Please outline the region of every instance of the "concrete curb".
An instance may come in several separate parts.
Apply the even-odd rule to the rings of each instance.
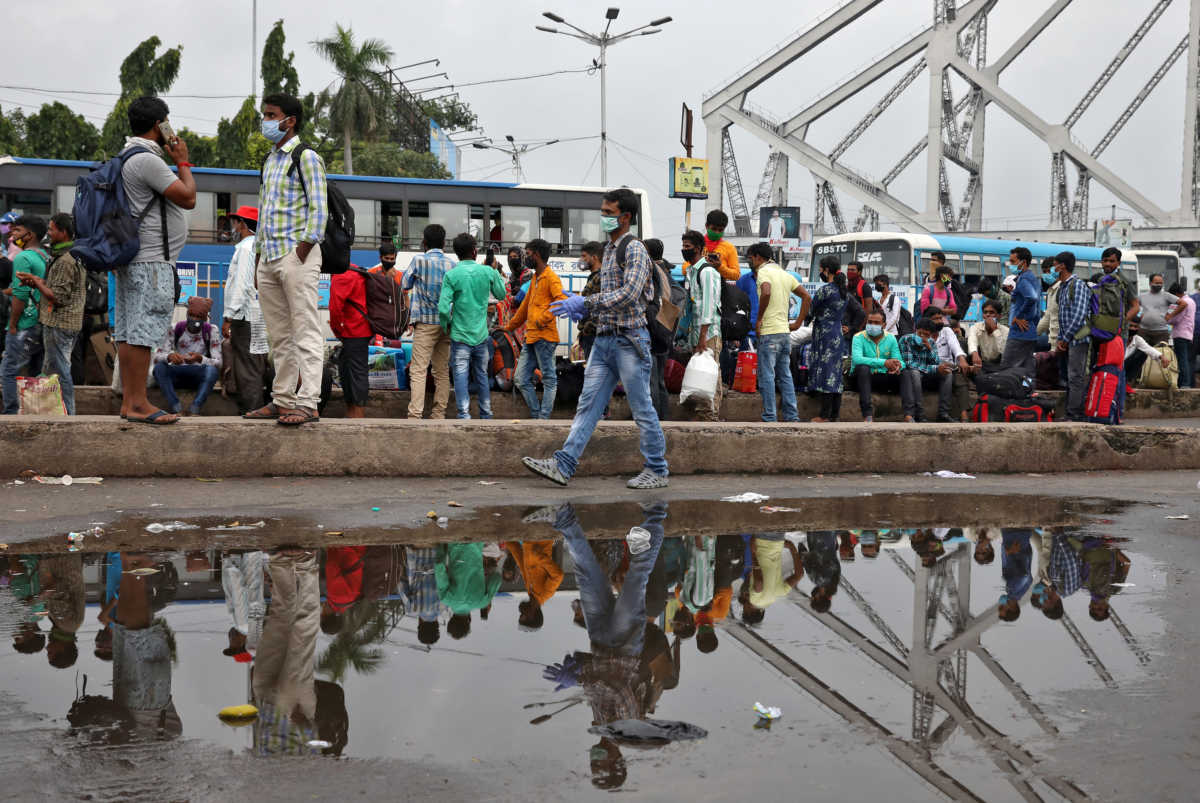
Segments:
[[[297,430],[234,418],[189,418],[169,427],[132,424],[110,416],[47,418],[21,416],[0,421],[0,476],[13,477],[28,468],[45,475],[124,477],[351,476],[406,477],[525,476],[521,455],[550,456],[567,438],[569,421],[489,421],[327,420]],[[1200,469],[1200,430],[1080,424],[998,424],[976,425],[693,423],[671,422],[664,424],[672,473],[679,475],[713,473],[904,473],[940,470],[981,473]],[[633,475],[642,468],[636,425],[630,422],[604,422],[597,428],[582,462],[581,473],[591,475]]]

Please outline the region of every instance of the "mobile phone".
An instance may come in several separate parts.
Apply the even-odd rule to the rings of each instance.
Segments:
[[[166,142],[171,142],[177,139],[177,136],[169,121],[165,120],[157,124]]]

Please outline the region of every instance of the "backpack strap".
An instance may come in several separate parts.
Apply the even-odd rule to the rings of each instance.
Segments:
[[[211,348],[211,332],[213,324],[209,323],[204,323],[201,330],[202,338],[205,348],[205,356],[210,358],[212,357]]]
[[[177,351],[182,334],[186,327],[186,322],[182,321],[175,325],[173,332],[173,339],[174,349]]]
[[[306,186],[302,171],[299,170],[301,154],[306,150],[313,150],[312,146],[305,143],[301,142],[291,151],[291,161],[288,169],[286,173],[287,177],[297,176],[307,203],[308,195]],[[265,184],[265,173],[266,159],[260,169],[260,187]]]

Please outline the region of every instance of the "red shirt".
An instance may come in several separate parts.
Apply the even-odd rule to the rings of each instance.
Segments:
[[[327,549],[325,570],[326,584],[326,598],[335,611],[342,612],[360,598],[362,594],[363,557],[366,551],[365,545],[356,547],[332,547]]]
[[[329,317],[330,326],[336,337],[343,338],[372,337],[373,331],[363,312],[366,308],[365,281],[361,275],[352,269],[332,277],[330,288]]]

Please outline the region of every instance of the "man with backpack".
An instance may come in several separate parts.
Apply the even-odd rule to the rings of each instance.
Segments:
[[[1058,254],[1054,259],[1058,283],[1057,297],[1058,337],[1055,347],[1058,352],[1067,355],[1067,400],[1066,411],[1068,420],[1079,422],[1085,420],[1084,405],[1089,379],[1088,366],[1090,343],[1090,328],[1087,323],[1092,303],[1092,291],[1082,279],[1074,275],[1075,257],[1072,252],[1065,251]]]
[[[687,231],[682,236],[682,253],[685,260],[692,264],[693,268],[687,277],[687,293],[685,301],[686,317],[688,321],[687,343],[694,355],[708,350],[715,361],[720,361],[722,343],[721,324],[721,298],[722,278],[719,272],[720,256],[714,252],[701,256],[704,245],[704,235],[696,231]],[[706,409],[695,409],[695,420],[718,421],[724,385],[718,376],[713,397]]]
[[[874,281],[875,292],[879,294],[875,302],[884,311],[885,321],[884,331],[897,337],[914,332],[912,312],[907,310],[899,297],[890,290],[890,278],[885,274],[879,274]]]
[[[196,187],[186,143],[172,135],[167,119],[169,112],[167,104],[158,97],[140,97],[130,104],[128,114],[131,133],[122,152],[121,177],[131,213],[137,218],[139,250],[128,265],[116,267],[115,324],[113,338],[118,345],[122,392],[122,416],[133,422],[164,425],[176,423],[178,417],[151,406],[146,396],[146,381],[150,368],[153,349],[159,345],[164,332],[169,330],[176,301],[175,262],[188,236],[187,212],[196,204]],[[176,164],[178,176],[167,167],[163,157],[169,154]],[[75,224],[82,226],[78,212]]]
[[[668,487],[668,466],[665,456],[665,439],[650,397],[650,339],[646,318],[646,304],[653,301],[652,262],[645,247],[628,232],[638,213],[638,198],[630,189],[622,188],[605,193],[600,207],[601,227],[609,236],[601,270],[601,292],[588,297],[572,296],[551,306],[554,313],[578,321],[589,315],[596,322],[597,334],[586,370],[584,386],[569,436],[561,449],[548,459],[523,458],[524,465],[532,472],[563,486],[567,485],[618,382],[622,384],[640,433],[640,448],[646,463],[641,473],[626,484],[632,489],[647,490]]]
[[[1036,366],[1035,359],[1038,337],[1037,326],[1041,317],[1040,311],[1042,288],[1041,279],[1031,269],[1032,253],[1022,245],[1011,250],[1009,264],[1017,269],[1016,284],[1012,292],[1012,305],[1010,315],[1010,329],[1002,360],[1003,367],[1014,367],[1031,378],[1034,374]]]
[[[659,284],[660,308],[664,300],[677,308],[685,300],[682,290],[671,278],[672,264],[663,258],[664,246],[661,240],[654,238],[646,239],[644,243],[655,267],[655,281]],[[666,364],[673,346],[674,332],[672,330],[670,342],[661,346],[657,345],[652,337],[651,352],[652,357],[651,388],[652,399],[660,420],[667,419],[669,411],[669,395],[665,380]],[[676,298],[671,298],[674,293],[678,294]]]
[[[49,228],[52,256],[44,278],[22,273],[17,275],[23,284],[33,287],[40,296],[39,314],[44,350],[43,375],[58,375],[63,402],[68,415],[75,415],[74,387],[71,370],[71,357],[75,342],[83,323],[87,276],[85,269],[69,252],[73,244],[74,225],[70,214],[58,213],[51,218]]]
[[[19,413],[19,400],[16,378],[24,374],[42,352],[42,334],[39,318],[38,303],[41,295],[34,285],[20,279],[22,274],[40,279],[45,276],[49,257],[42,249],[40,243],[47,230],[45,221],[37,215],[23,215],[12,224],[11,231],[14,243],[21,250],[12,259],[13,273],[11,281],[11,307],[3,357],[0,361],[0,385],[2,389],[4,414],[13,415]]]
[[[155,353],[153,374],[164,394],[170,414],[178,414],[182,406],[175,390],[177,386],[196,389],[196,396],[188,411],[188,415],[198,415],[219,378],[222,360],[220,329],[207,321],[212,307],[212,299],[193,296],[187,301],[187,320],[171,327],[166,339]]]
[[[450,338],[450,359],[458,418],[470,419],[470,384],[475,385],[481,419],[492,419],[488,365],[491,356],[487,326],[488,305],[491,298],[503,299],[505,295],[504,281],[498,272],[477,262],[477,243],[475,238],[466,232],[455,237],[452,245],[459,263],[444,276],[438,307],[440,325]]]
[[[261,134],[275,145],[264,162],[260,192],[260,216],[256,239],[259,301],[267,329],[275,371],[271,404],[246,414],[247,419],[275,419],[279,425],[296,426],[319,421],[318,413],[324,357],[323,327],[318,310],[318,279],[323,263],[322,248],[329,213],[327,177],[323,160],[313,148],[302,145],[298,135],[304,121],[303,107],[296,97],[280,93],[263,97]]]

